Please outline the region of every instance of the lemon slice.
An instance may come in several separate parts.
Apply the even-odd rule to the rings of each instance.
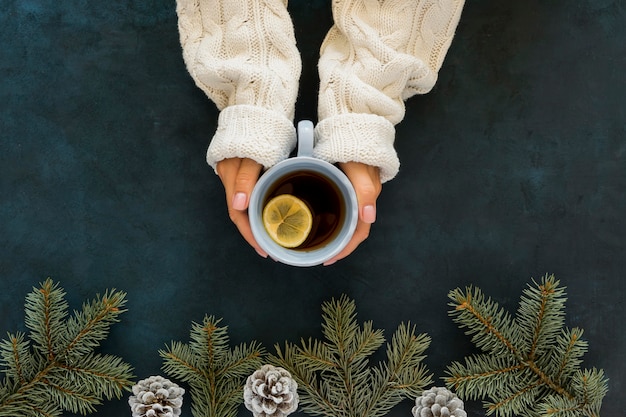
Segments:
[[[266,205],[263,210],[263,224],[270,237],[278,244],[287,248],[294,248],[302,244],[307,238],[310,233],[313,222],[313,217],[309,208],[305,202],[294,196],[289,194],[284,194],[272,198]]]

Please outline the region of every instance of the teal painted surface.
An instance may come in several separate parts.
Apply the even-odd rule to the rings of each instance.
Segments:
[[[609,417],[622,415],[620,394],[624,388],[624,271],[626,267],[626,81],[626,11],[621,1],[469,2],[434,91],[408,100],[405,120],[397,127],[397,146],[402,164],[400,175],[385,186],[378,204],[379,215],[370,238],[351,257],[329,268],[294,269],[257,257],[228,221],[221,184],[203,159],[216,125],[217,110],[193,84],[182,62],[173,1],[5,1],[0,16],[0,275],[0,332],[23,330],[23,299],[29,290],[49,276],[62,284],[73,307],[110,287],[128,291],[128,310],[102,350],[122,356],[134,366],[138,379],[161,372],[157,351],[171,340],[187,340],[190,324],[209,313],[224,318],[234,342],[258,339],[271,349],[273,343],[319,334],[321,302],[345,293],[356,300],[361,320],[371,319],[390,334],[400,322],[409,320],[433,338],[426,363],[440,377],[447,364],[471,352],[470,343],[447,317],[447,292],[458,286],[477,285],[512,311],[530,278],[553,272],[568,289],[567,325],[583,327],[590,347],[584,366],[604,368],[611,383],[602,414]],[[296,117],[316,119],[316,61],[320,43],[331,23],[328,1],[292,1],[290,5],[304,64]],[[130,414],[125,399],[102,406],[98,415],[110,417]],[[396,414],[409,415],[411,404],[404,404]],[[479,404],[470,404],[472,415],[482,415]]]

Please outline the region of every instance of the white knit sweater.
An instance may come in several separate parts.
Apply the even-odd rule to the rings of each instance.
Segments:
[[[319,63],[320,84],[315,156],[333,163],[355,161],[379,167],[382,183],[391,179],[398,173],[399,161],[393,146],[396,125],[405,117],[404,100],[416,94],[424,94],[433,87],[458,23],[464,0],[333,0],[332,5],[334,24],[322,44]],[[217,130],[207,151],[207,161],[213,168],[222,158],[249,157],[267,168],[287,157],[295,145],[294,110],[301,68],[301,64],[286,0],[177,0],[179,30],[184,60],[194,81],[220,109]]]

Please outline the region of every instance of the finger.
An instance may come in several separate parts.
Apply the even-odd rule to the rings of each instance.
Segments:
[[[216,170],[224,186],[229,207],[241,211],[246,209],[248,204],[249,196],[259,176],[262,166],[251,159],[245,158],[229,158],[217,163]]]
[[[351,162],[341,164],[341,168],[346,174],[354,187],[357,198],[359,209],[359,218],[362,222],[370,224],[375,222],[376,218],[376,201],[382,190],[382,186],[380,180],[378,168],[360,163]]]
[[[236,210],[243,210],[247,209],[250,195],[257,181],[261,171],[261,165],[247,157],[242,160],[235,178],[231,206]]]
[[[237,173],[242,160],[239,158],[231,158],[229,159],[225,159],[217,163],[216,167],[216,171],[224,187],[228,206],[230,208],[232,201],[232,197],[234,193],[234,184]]]

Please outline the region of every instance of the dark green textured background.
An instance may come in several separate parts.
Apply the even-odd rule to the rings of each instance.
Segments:
[[[438,379],[447,365],[473,351],[469,341],[447,316],[447,292],[454,288],[475,284],[512,312],[523,289],[533,279],[552,272],[568,287],[567,325],[582,327],[590,347],[583,366],[605,368],[611,387],[603,405],[603,416],[622,416],[625,364],[624,288],[626,221],[626,3],[608,0],[522,2],[468,1],[436,87],[430,94],[408,100],[406,118],[397,128],[397,147],[402,164],[399,176],[384,187],[371,237],[350,257],[333,266],[297,269],[259,258],[228,221],[221,184],[203,159],[216,125],[218,111],[194,85],[182,62],[173,0],[109,1],[4,0],[0,13],[0,279],[0,335],[24,329],[23,301],[30,289],[49,276],[62,284],[73,307],[110,287],[128,291],[128,309],[102,349],[123,357],[134,366],[137,380],[161,372],[158,350],[171,340],[187,341],[190,325],[209,313],[225,319],[233,343],[257,339],[271,349],[273,343],[320,335],[320,303],[345,293],[356,300],[360,320],[371,320],[389,336],[400,322],[409,320],[433,339],[425,362]],[[317,58],[320,42],[331,24],[330,1],[290,1],[304,66],[296,119],[316,119]],[[125,399],[104,404],[97,415],[109,417],[131,415]],[[394,409],[394,415],[410,416],[410,401]],[[469,403],[470,416],[483,414],[479,403]],[[190,415],[188,395],[183,415]]]

